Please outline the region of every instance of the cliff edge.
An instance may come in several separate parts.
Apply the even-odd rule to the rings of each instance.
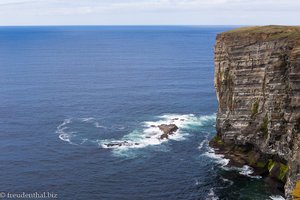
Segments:
[[[217,134],[210,144],[224,153],[236,164],[247,164],[255,168],[258,173],[271,179],[275,179],[282,184],[287,199],[299,198],[300,180],[300,27],[286,26],[264,26],[262,27],[245,27],[222,33],[218,35],[215,47],[215,76],[214,80],[217,98],[219,103],[216,126]]]

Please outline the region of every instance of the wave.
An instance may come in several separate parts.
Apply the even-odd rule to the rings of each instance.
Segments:
[[[71,119],[65,119],[62,124],[61,123],[58,127],[57,125],[57,131],[55,132],[59,134],[59,138],[64,141],[71,143],[71,134],[73,133],[69,133],[65,132],[68,127],[66,126],[71,123]]]
[[[129,149],[135,149],[158,145],[165,143],[171,140],[178,141],[184,140],[189,134],[190,130],[205,126],[212,126],[215,122],[215,114],[211,115],[198,116],[193,114],[166,114],[154,117],[154,120],[142,122],[136,129],[120,138],[111,138],[105,139],[99,135],[99,130],[97,136],[94,129],[90,131],[91,127],[103,129],[103,133],[107,127],[100,124],[96,119],[91,117],[83,118],[67,118],[59,125],[57,127],[56,133],[58,133],[60,139],[71,144],[83,145],[94,144],[101,148],[110,149],[116,152],[125,151]],[[175,124],[179,129],[167,139],[161,139],[162,132],[158,126],[162,124]],[[116,130],[120,130],[120,128],[115,128]]]
[[[61,140],[73,145],[80,145],[88,143],[90,143],[92,138],[96,137],[90,132],[88,133],[84,133],[79,127],[76,126],[83,125],[88,125],[89,129],[92,124],[92,127],[97,128],[107,128],[104,126],[100,125],[100,124],[95,118],[89,117],[87,118],[68,118],[64,120],[61,124],[57,126],[56,133],[58,133],[59,137]]]
[[[199,145],[198,149],[200,149],[200,150],[204,148],[204,145],[208,144],[209,141],[206,139],[202,141]]]
[[[273,195],[269,197],[271,198],[269,199],[274,200],[285,200],[285,198],[280,195]]]
[[[223,167],[227,166],[230,160],[226,158],[225,157],[224,155],[220,154],[216,154],[214,149],[208,146],[207,145],[207,150],[208,148],[207,153],[206,151],[203,155],[208,157],[212,159],[218,164],[219,164]]]
[[[95,118],[91,117],[87,117],[89,118],[78,118],[83,122],[90,122],[95,120]]]
[[[99,124],[99,122],[94,122],[94,126],[97,128],[106,128],[106,127]]]
[[[148,146],[159,145],[163,143],[167,142],[171,140],[180,141],[185,139],[189,134],[189,129],[205,125],[209,122],[214,122],[215,118],[215,115],[203,116],[197,116],[193,114],[186,114],[182,115],[178,114],[167,114],[156,117],[158,119],[154,121],[145,121],[140,124],[142,128],[133,131],[127,135],[123,136],[121,139],[117,140],[114,139],[110,140],[103,140],[99,143],[102,148],[106,148],[122,150],[126,150],[130,148],[143,148]],[[159,139],[163,132],[157,127],[162,124],[174,124],[179,128],[174,134],[170,135],[168,139]]]
[[[207,193],[207,198],[205,199],[210,200],[219,200],[219,199],[218,195],[217,197],[214,191],[214,188],[210,188],[208,195]]]
[[[211,133],[207,133],[204,138],[200,143],[198,147],[199,151],[200,150],[207,148],[209,144],[209,139],[208,138],[210,134]]]
[[[253,168],[247,165],[242,166],[244,167],[240,167],[230,166],[231,167],[226,166],[222,166],[222,169],[228,171],[238,171],[239,173],[239,174],[249,177],[249,178],[260,179],[263,177],[261,176],[256,176],[252,175],[254,172]]]
[[[253,168],[247,165],[244,165],[241,169],[240,167],[240,172],[238,172],[242,175],[248,176],[248,177],[257,179],[261,179],[263,177],[259,176],[254,176],[252,175],[254,172]]]
[[[234,184],[235,183],[231,180],[225,178],[221,176],[220,178],[224,183],[228,183],[229,185],[230,186]],[[225,186],[225,188],[226,188],[226,187]]]
[[[239,174],[252,178],[259,179],[263,177],[259,176],[254,176],[252,175],[254,172],[253,168],[247,165],[245,165],[242,167],[237,167],[231,166],[229,167],[228,165],[230,161],[230,159],[224,158],[226,157],[222,154],[216,154],[214,149],[208,146],[208,141],[204,140],[200,143],[200,144],[198,148],[201,149],[203,148],[204,144],[207,144],[206,149],[207,147],[207,151],[203,154],[202,155],[206,156],[214,160],[215,162],[216,163],[220,165],[223,170],[230,171],[232,170],[240,172],[239,173]]]

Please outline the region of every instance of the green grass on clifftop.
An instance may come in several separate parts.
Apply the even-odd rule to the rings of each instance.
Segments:
[[[253,35],[266,35],[268,39],[273,39],[288,38],[294,40],[300,40],[300,26],[285,26],[272,25],[268,26],[256,26],[244,27],[231,30],[223,33],[223,34],[236,35]]]

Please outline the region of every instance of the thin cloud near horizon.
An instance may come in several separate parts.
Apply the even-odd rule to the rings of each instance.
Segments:
[[[281,1],[277,0],[268,0],[264,1],[254,0],[211,0],[207,1],[201,0],[112,0],[108,1],[100,0],[1,0],[0,5],[0,25],[168,25],[241,25],[259,25],[272,24],[295,25],[299,24],[300,1],[292,0]]]

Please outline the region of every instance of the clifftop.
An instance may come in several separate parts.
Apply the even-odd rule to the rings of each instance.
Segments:
[[[235,29],[225,32],[224,32],[217,36],[219,37],[234,38],[256,38],[262,40],[263,40],[286,39],[300,43],[299,41],[300,37],[300,26],[283,26],[272,25],[268,26],[258,26],[244,27]]]

